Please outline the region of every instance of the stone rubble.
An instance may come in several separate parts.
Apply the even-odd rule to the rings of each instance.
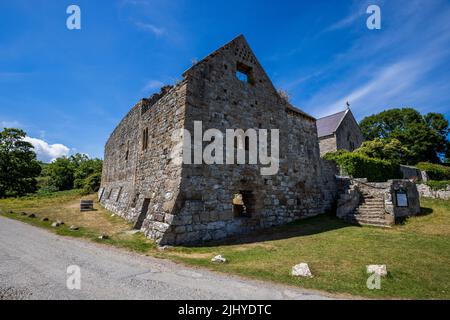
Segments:
[[[291,275],[294,276],[299,277],[303,277],[312,278],[313,276],[311,272],[307,263],[301,263],[292,267]]]

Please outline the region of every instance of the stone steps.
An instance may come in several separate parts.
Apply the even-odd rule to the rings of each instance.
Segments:
[[[356,213],[352,215],[348,215],[351,217],[354,217],[366,219],[383,219],[384,221],[385,217],[384,214],[356,214]]]
[[[385,212],[384,208],[363,208],[359,207],[355,209],[355,212],[360,213],[367,213],[380,214],[384,214]]]
[[[354,215],[350,215],[348,216],[347,217],[347,222],[362,225],[369,225],[373,226],[390,228],[391,227],[389,223],[383,218],[375,218],[357,217]]]

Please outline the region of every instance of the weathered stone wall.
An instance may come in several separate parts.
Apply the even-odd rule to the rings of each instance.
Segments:
[[[335,134],[336,138],[336,146],[337,150],[341,150],[341,149],[345,150],[352,151],[356,149],[361,145],[364,140],[364,138],[359,127],[350,111],[348,111],[337,130]]]
[[[142,228],[146,235],[162,244],[184,244],[224,238],[229,236],[282,224],[323,213],[332,207],[336,194],[335,176],[336,170],[333,164],[320,159],[315,119],[294,108],[280,97],[243,37],[238,37],[185,72],[183,82],[166,92],[152,106],[148,101],[139,103],[119,125],[109,139],[105,149],[105,160],[100,197],[105,207],[132,221],[139,221],[139,217],[145,216]],[[213,128],[225,133],[225,129],[280,129],[280,167],[277,175],[261,176],[261,165],[246,164],[238,165],[216,164],[210,165],[181,163],[180,154],[172,155],[176,144],[170,138],[174,130],[184,128],[193,134],[195,121],[202,121],[204,131]],[[235,193],[246,193],[248,200],[249,217],[238,216],[233,210],[232,200]],[[244,82],[236,77],[236,70],[244,67],[249,73],[249,82]],[[149,136],[148,149],[142,150],[142,137],[144,129],[148,128]],[[128,161],[124,161],[125,148],[129,145]]]
[[[185,74],[188,85],[188,89],[185,128],[193,132],[194,121],[203,121],[203,131],[212,128],[217,129],[224,133],[226,129],[280,129],[280,168],[278,174],[271,176],[261,176],[260,171],[261,165],[183,165],[180,210],[173,222],[173,235],[165,240],[171,243],[184,243],[219,239],[232,235],[281,224],[322,213],[329,209],[335,196],[333,185],[334,175],[329,167],[321,168],[315,122],[311,117],[305,115],[289,106],[280,97],[248,46],[241,38],[208,57]],[[242,191],[251,193],[254,197],[253,212],[250,217],[236,217],[232,210],[233,195]],[[251,68],[253,84],[243,82],[235,76],[237,63],[241,63]]]
[[[420,197],[432,198],[437,199],[450,200],[450,185],[448,185],[446,189],[436,190],[434,190],[429,186],[425,184],[417,184],[417,187]]]
[[[172,131],[183,128],[186,90],[186,84],[183,82],[163,92],[157,101],[142,100],[134,107],[113,132],[105,147],[105,153],[101,187],[99,193],[100,201],[106,208],[119,214],[128,220],[135,222],[141,217],[142,228],[150,238],[161,238],[171,222],[173,208],[178,192],[181,179],[181,163],[175,158],[171,158],[169,153],[173,148],[175,143],[171,139]],[[144,132],[147,128],[148,135],[147,148],[144,147]],[[144,202],[147,198],[147,203],[144,207]],[[148,210],[144,210],[148,205]]]
[[[319,138],[320,155],[322,156],[326,154],[326,153],[338,151],[337,150],[336,138],[334,134],[332,135],[331,135]]]

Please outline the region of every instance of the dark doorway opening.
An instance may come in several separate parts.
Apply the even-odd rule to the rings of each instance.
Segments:
[[[139,230],[141,229],[143,222],[147,215],[150,201],[150,199],[146,198],[144,200],[141,212],[135,224],[134,229]]]
[[[256,201],[253,191],[239,191],[239,193],[235,194],[233,201],[233,213],[235,217],[251,217],[254,212],[255,205]]]

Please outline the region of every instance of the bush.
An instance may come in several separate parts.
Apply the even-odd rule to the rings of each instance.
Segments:
[[[435,181],[432,180],[428,181],[425,183],[433,190],[445,190],[448,188],[446,187],[450,185],[450,180]]]
[[[84,180],[83,188],[82,189],[82,193],[87,194],[93,193],[98,191],[100,186],[101,180],[101,173],[93,173]]]
[[[442,180],[450,180],[450,167],[445,166],[437,164],[433,164],[428,162],[421,162],[416,165],[416,167],[420,170],[425,171],[430,179],[439,181]]]
[[[334,153],[329,153],[324,156],[325,159],[334,161],[339,165],[341,169],[354,178],[367,178],[369,182],[383,182],[392,179],[397,179],[402,177],[400,170],[400,166],[396,163],[390,162],[390,161],[372,158],[360,153],[355,153],[341,150]]]
[[[65,190],[69,190],[73,188],[78,189],[82,189],[82,192],[87,194],[98,191],[100,185],[102,168],[102,160],[98,159],[91,159],[87,156],[83,154],[76,154],[69,157],[62,157],[58,158],[50,164],[46,165],[39,180],[41,188],[45,189],[41,192],[45,193],[50,186],[53,191],[55,188],[60,191]]]

